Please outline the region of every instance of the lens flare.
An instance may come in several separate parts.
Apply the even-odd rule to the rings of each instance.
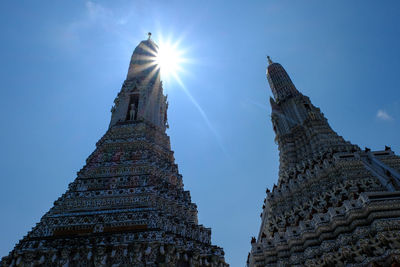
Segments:
[[[189,73],[185,71],[188,63],[194,63],[195,60],[185,57],[187,50],[183,49],[179,46],[181,40],[178,40],[172,43],[171,39],[164,40],[161,34],[159,34],[158,49],[156,53],[152,64],[157,66],[157,70],[160,70],[161,78],[162,82],[169,82],[173,80],[179,84],[179,86],[199,112],[201,116],[204,120],[206,124],[215,137],[217,142],[221,148],[224,153],[228,156],[227,152],[223,145],[221,138],[217,130],[213,126],[206,113],[204,110],[184,84],[181,78],[180,79],[181,74]]]
[[[155,62],[160,69],[161,75],[162,80],[169,80],[173,77],[179,84],[180,82],[179,74],[184,71],[182,65],[188,61],[184,57],[185,51],[179,48],[179,42],[172,43],[171,41],[164,41],[160,39],[158,44],[159,48],[156,55]]]

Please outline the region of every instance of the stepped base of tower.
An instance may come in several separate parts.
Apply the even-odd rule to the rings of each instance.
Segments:
[[[344,202],[342,211],[331,208],[327,214],[314,216],[309,225],[301,224],[299,233],[293,233],[289,240],[277,236],[273,241],[253,245],[252,266],[399,266],[391,264],[400,264],[400,191],[394,192],[381,192],[362,194],[358,200]]]
[[[168,136],[163,131],[151,124],[143,121],[118,122],[106,132],[96,145],[96,150],[88,157],[86,165],[79,171],[76,179],[69,185],[69,189],[55,202],[53,207],[43,216],[38,224],[19,242],[11,253],[0,262],[0,266],[173,266],[227,266],[224,260],[224,253],[221,248],[211,245],[211,229],[198,224],[196,204],[191,202],[190,192],[184,190],[181,176],[175,163]]]
[[[270,193],[268,190],[262,215],[263,220],[260,233],[257,241],[253,240],[251,254],[249,260],[249,266],[391,266],[400,266],[400,187],[396,180],[399,176],[400,158],[388,148],[384,151],[352,151],[338,153],[330,152],[322,154],[290,171]]]
[[[68,236],[67,230],[62,237],[37,238],[25,238],[8,256],[3,258],[0,266],[119,266],[221,266],[228,266],[224,260],[223,252],[221,248],[193,240],[189,240],[178,235],[158,230],[150,230],[146,231],[116,233],[93,235],[78,235],[74,233]]]

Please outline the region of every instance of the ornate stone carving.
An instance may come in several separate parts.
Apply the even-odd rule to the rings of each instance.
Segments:
[[[272,108],[272,121],[280,153],[280,167],[278,184],[268,191],[261,216],[262,222],[258,238],[251,241],[252,248],[248,262],[248,266],[365,266],[369,264],[378,264],[386,266],[397,263],[400,252],[399,248],[400,212],[400,158],[387,147],[382,151],[362,150],[344,139],[331,129],[325,117],[317,107],[313,106],[309,98],[297,91],[286,72],[280,64],[271,62],[267,74],[275,99],[270,100]]]
[[[43,216],[38,224],[18,243],[10,254],[2,259],[0,266],[178,266],[199,266],[201,261],[211,263],[215,266],[227,266],[224,260],[224,253],[221,248],[211,245],[211,230],[197,223],[197,206],[191,202],[190,193],[183,188],[182,177],[175,163],[169,139],[165,132],[164,112],[166,112],[166,98],[163,94],[159,77],[145,81],[141,73],[134,70],[139,67],[141,53],[146,45],[156,46],[152,40],[142,42],[134,52],[128,77],[115,100],[110,127],[103,137],[97,142],[95,151],[87,158],[85,166],[79,171],[75,180],[68,186],[68,190],[54,202],[54,206]],[[139,106],[131,105],[133,111],[138,110],[138,114],[127,111],[131,92],[139,96]],[[158,111],[158,117],[150,115],[153,109]],[[141,119],[134,120],[141,113]]]

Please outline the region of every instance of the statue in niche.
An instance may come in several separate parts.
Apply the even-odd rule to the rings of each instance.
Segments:
[[[134,120],[135,118],[136,112],[136,108],[135,104],[131,104],[130,113],[130,120]]]

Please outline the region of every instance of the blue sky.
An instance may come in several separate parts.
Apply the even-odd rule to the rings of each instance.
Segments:
[[[271,94],[265,75],[267,54],[284,66],[299,90],[324,112],[334,130],[352,143],[378,150],[389,144],[395,152],[400,152],[399,130],[400,110],[399,72],[400,66],[400,2],[396,1],[228,1],[0,1],[0,73],[1,87],[0,94],[2,121],[0,136],[1,155],[0,203],[0,256],[6,255],[51,206],[53,202],[66,190],[108,126],[112,102],[125,78],[131,54],[136,45],[151,31],[156,42],[162,36],[181,41],[180,47],[185,48],[192,63],[185,65],[186,73],[181,75],[182,82],[209,119],[208,123],[179,84],[173,81],[164,83],[169,97],[169,135],[186,189],[191,191],[192,199],[198,206],[200,223],[212,228],[213,243],[225,248],[226,260],[233,266],[243,266],[250,248],[250,237],[259,233],[260,215],[266,187],[271,187],[277,181],[278,153],[270,120],[268,99]]]

